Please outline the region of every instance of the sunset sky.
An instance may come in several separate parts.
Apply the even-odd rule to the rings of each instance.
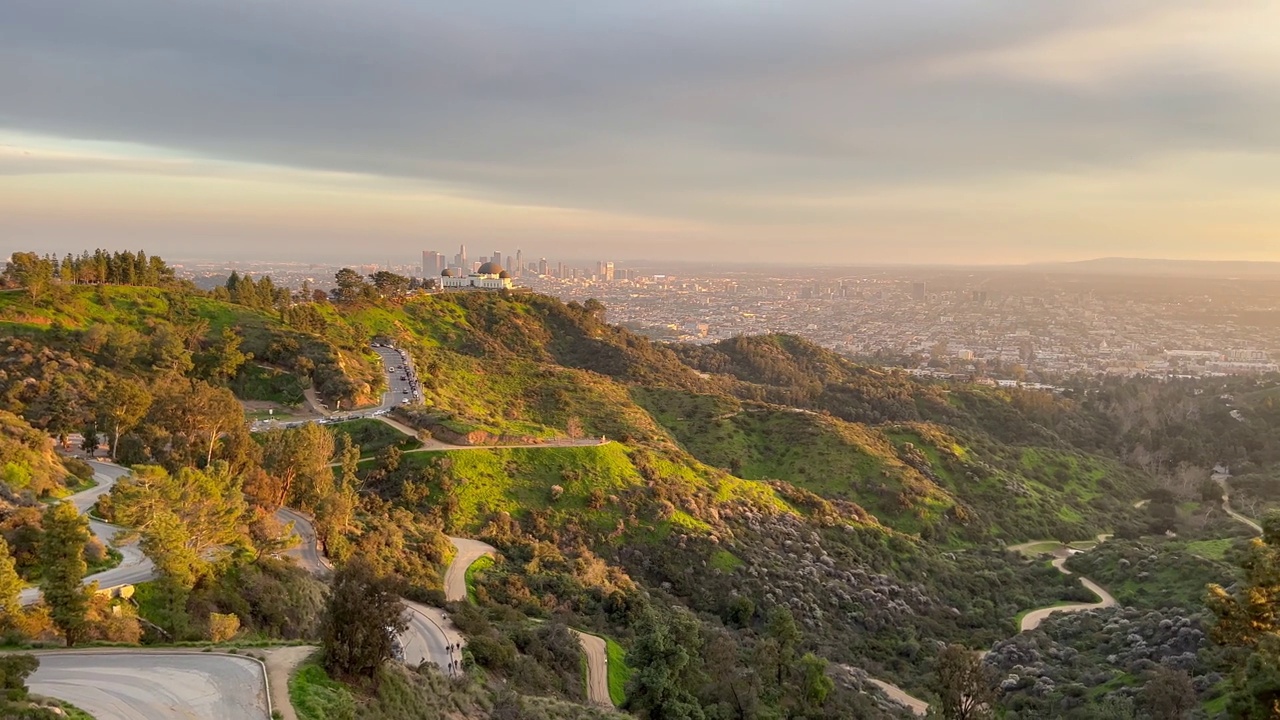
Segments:
[[[1280,2],[1162,0],[805,2],[800,0],[559,1],[241,0],[6,0],[0,25],[0,251],[130,247],[175,257],[409,260],[421,249],[525,250],[527,255],[843,264],[901,262],[1008,263],[1118,256],[1280,261]]]

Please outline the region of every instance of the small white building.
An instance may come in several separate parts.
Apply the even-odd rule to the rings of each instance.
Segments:
[[[442,289],[482,289],[493,290],[512,289],[513,283],[510,274],[498,264],[493,262],[487,262],[482,265],[474,272],[466,276],[462,276],[450,268],[443,270],[440,281]]]

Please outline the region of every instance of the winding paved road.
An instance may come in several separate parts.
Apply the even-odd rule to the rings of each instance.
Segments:
[[[446,600],[450,602],[465,602],[468,598],[466,583],[466,570],[479,559],[486,556],[492,557],[496,555],[496,550],[491,546],[480,541],[469,539],[450,537],[449,539],[455,548],[456,552],[446,572],[444,581]]]
[[[269,720],[270,714],[263,665],[256,660],[217,653],[136,650],[38,652],[40,665],[27,682],[32,692],[68,701],[101,720],[153,720],[159,718],[179,718],[185,720]]]
[[[423,662],[430,662],[450,673],[461,654],[450,650],[451,646],[463,647],[465,640],[442,610],[403,599],[409,628],[399,638],[405,664],[415,667]],[[285,553],[313,574],[324,575],[331,571],[331,566],[320,550],[316,534],[309,517],[295,510],[283,508],[276,514],[282,521],[293,522],[295,531],[301,539],[301,544]],[[463,583],[462,598],[466,598],[465,583],[465,568],[463,568]],[[455,562],[450,565],[450,571],[457,564],[455,555]],[[465,543],[476,542],[461,540]]]
[[[404,663],[413,666],[430,661],[449,674],[457,672],[462,649],[466,641],[443,610],[403,599],[407,611],[408,629],[399,637]],[[390,367],[401,366],[411,367],[411,361],[394,348],[376,347],[387,371],[389,390],[378,407],[343,414],[342,418],[375,417],[410,437],[419,437],[416,431],[385,416],[385,412],[398,404],[409,384],[398,379],[401,371],[391,372]],[[496,550],[488,544],[472,539],[449,537],[457,551],[446,570],[444,581],[446,601],[463,602],[467,601],[466,571],[479,557],[496,555]],[[323,556],[310,518],[292,509],[282,508],[276,515],[282,522],[292,522],[301,544],[285,553],[314,574],[326,574],[332,567]],[[588,666],[588,697],[593,702],[612,707],[608,692],[606,645],[604,639],[575,630],[586,654]],[[445,450],[472,450],[502,448],[538,448],[600,445],[606,440],[594,438],[524,445],[476,446],[453,445],[429,438],[422,447],[408,452],[423,452]],[[257,425],[254,430],[265,429],[265,425]]]
[[[289,508],[281,507],[275,514],[276,518],[283,523],[293,523],[294,532],[300,537],[300,543],[283,554],[292,558],[302,567],[315,575],[325,575],[333,568],[320,550],[318,539],[312,523],[311,519],[300,512]]]
[[[457,673],[461,655],[460,651],[467,641],[456,628],[443,610],[407,600],[401,600],[407,610],[408,629],[400,637],[404,661],[407,665],[415,667],[424,662],[431,662],[450,675]]]
[[[578,638],[587,661],[587,696],[589,701],[594,704],[611,708],[613,704],[609,693],[607,664],[608,660],[606,641],[601,637],[577,630],[571,630]]]
[[[90,519],[89,526],[91,533],[105,545],[117,548],[123,558],[117,567],[84,577],[85,585],[96,581],[101,589],[109,589],[149,580],[154,574],[154,565],[141,551],[136,542],[118,546],[113,543],[114,536],[123,528],[103,522]],[[81,514],[86,514],[101,496],[107,494],[119,479],[129,474],[129,469],[114,464],[97,461],[89,461],[94,470],[96,486],[68,497],[63,501],[72,503]],[[39,588],[25,588],[20,594],[20,602],[24,605],[35,604],[40,598]]]

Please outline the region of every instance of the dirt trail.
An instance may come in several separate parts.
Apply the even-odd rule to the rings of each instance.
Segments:
[[[1222,498],[1222,508],[1224,512],[1237,521],[1246,525],[1259,534],[1263,532],[1262,527],[1255,521],[1235,511],[1231,507],[1229,497],[1229,486],[1227,482],[1229,475],[1222,473],[1214,473],[1211,477],[1220,487],[1223,491]]]
[[[264,652],[264,662],[266,667],[272,707],[285,720],[299,720],[291,703],[288,688],[289,679],[296,668],[319,649],[313,646],[293,646],[270,649]]]
[[[1032,630],[1039,626],[1048,616],[1054,613],[1070,613],[1116,606],[1116,600],[1103,588],[1085,576],[1079,576],[1083,585],[1101,599],[1097,602],[1091,603],[1079,603],[1046,607],[1033,610],[1024,615],[1020,623],[1019,632],[1024,632]],[[1073,574],[1063,566],[1068,556],[1062,555],[1053,561],[1053,566],[1063,573],[1069,575]]]
[[[929,707],[928,703],[907,693],[896,685],[874,678],[867,678],[869,682],[877,687],[891,700],[905,707],[917,716],[922,717],[926,715]]]

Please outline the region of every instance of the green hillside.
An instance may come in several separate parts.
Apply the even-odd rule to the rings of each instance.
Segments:
[[[310,577],[255,569],[278,541],[265,517],[283,503],[313,514],[323,548],[336,563],[360,557],[410,597],[438,601],[450,534],[490,541],[502,555],[474,582],[489,624],[474,662],[499,679],[517,667],[504,653],[538,656],[527,627],[554,619],[643,649],[674,631],[691,657],[687,691],[706,708],[729,707],[747,692],[767,717],[893,717],[863,694],[861,681],[842,679],[821,703],[797,690],[802,679],[780,653],[811,654],[820,674],[849,664],[923,693],[940,641],[984,647],[1012,633],[1016,615],[1032,607],[1090,598],[1076,582],[1044,564],[1004,551],[1001,541],[1089,538],[1127,520],[1149,481],[1140,473],[1074,447],[1044,417],[1060,416],[1059,428],[1088,420],[1071,401],[1049,398],[1047,407],[984,388],[924,382],[854,363],[788,336],[741,339],[706,348],[665,347],[603,322],[603,307],[520,293],[385,294],[369,284],[343,286],[326,300],[243,279],[206,294],[173,282],[154,287],[53,283],[45,296],[0,292],[0,328],[11,348],[0,381],[0,405],[47,434],[84,429],[107,436],[124,462],[157,466],[154,484],[111,497],[113,511],[158,507],[145,493],[176,497],[201,486],[235,520],[205,525],[213,515],[179,515],[175,521],[193,537],[220,539],[200,550],[236,549],[206,565],[200,552],[179,562],[194,566],[185,599],[145,603],[148,620],[179,638],[209,633],[215,613],[237,613],[246,628],[269,635],[292,623],[304,636],[318,626]],[[410,352],[423,382],[424,405],[395,411],[397,420],[456,442],[535,445],[548,439],[582,438],[584,445],[424,452],[377,421],[249,435],[241,401],[295,402],[301,389],[313,385],[326,402],[368,402],[381,386],[381,369],[368,344],[388,340]],[[640,679],[659,656],[628,658]],[[559,681],[525,689],[561,697]],[[743,684],[713,683],[727,671]]]
[[[1131,503],[1149,489],[1148,479],[1110,459],[1055,447],[1006,445],[995,441],[970,442],[933,423],[904,423],[875,426],[844,421],[830,415],[738,400],[721,395],[698,395],[665,389],[635,388],[635,396],[696,458],[745,478],[782,480],[829,498],[854,501],[897,530],[940,540],[951,537],[973,541],[987,534],[1014,541],[1046,537],[1084,539],[1128,521],[1135,515]]]

